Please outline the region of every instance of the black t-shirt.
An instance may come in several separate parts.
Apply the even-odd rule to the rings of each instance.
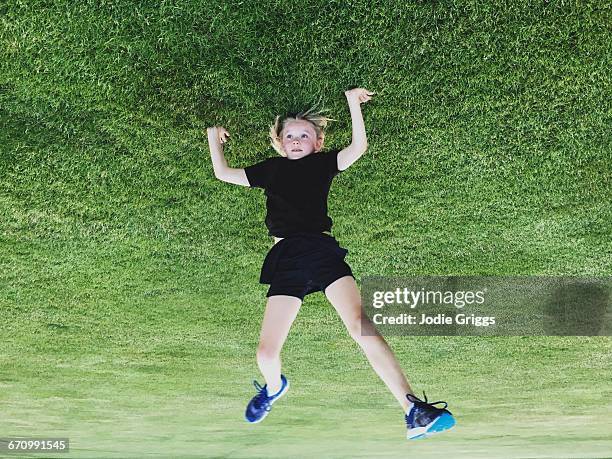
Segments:
[[[265,221],[270,236],[288,237],[296,233],[318,233],[331,230],[332,220],[327,214],[327,199],[332,180],[339,172],[337,165],[337,156],[339,151],[312,153],[302,158],[292,160],[285,157],[273,157],[245,168],[246,173],[250,186],[263,188],[267,197],[267,213]]]

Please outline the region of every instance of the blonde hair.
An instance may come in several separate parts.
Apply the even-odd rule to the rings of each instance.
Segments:
[[[295,113],[291,113],[284,116],[277,115],[274,122],[270,127],[269,134],[272,147],[282,156],[286,157],[287,155],[283,150],[281,136],[283,130],[286,124],[291,121],[298,121],[303,120],[309,122],[314,128],[317,139],[322,139],[324,143],[325,134],[324,129],[326,128],[328,121],[338,121],[322,114],[327,111],[326,109],[316,110],[316,106],[313,107],[304,112]]]

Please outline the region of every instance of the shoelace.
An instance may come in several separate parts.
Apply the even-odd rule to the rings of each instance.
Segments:
[[[269,399],[266,386],[262,386],[254,379],[253,383],[258,392],[256,399],[257,405],[264,408],[266,412],[271,410],[271,404],[269,403]]]
[[[407,396],[408,400],[416,404],[415,402],[426,405],[430,408],[441,409],[446,409],[448,405],[445,401],[428,402],[428,400],[426,396],[424,391],[423,390],[424,401],[415,396],[411,394],[407,394]],[[445,406],[442,408],[435,407],[434,405],[441,404],[442,402]]]

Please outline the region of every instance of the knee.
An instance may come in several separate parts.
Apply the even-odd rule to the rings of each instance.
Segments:
[[[358,315],[353,317],[344,322],[350,335],[356,342],[361,344],[365,338],[376,334],[375,328],[370,320],[367,316]]]
[[[280,356],[280,349],[274,346],[270,345],[266,343],[260,343],[257,350],[257,362],[263,363],[277,360]]]
[[[355,341],[359,342],[362,337],[362,331],[361,316],[357,315],[349,318],[350,319],[345,320],[345,325],[349,334]]]

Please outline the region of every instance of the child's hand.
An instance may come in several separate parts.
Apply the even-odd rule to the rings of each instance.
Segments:
[[[366,102],[372,99],[370,97],[376,93],[371,92],[363,88],[355,88],[350,90],[345,91],[345,95],[349,103],[353,102],[357,102],[359,104]]]
[[[220,126],[215,126],[207,128],[208,138],[209,142],[218,140],[221,144],[225,143],[230,135],[226,129]]]

